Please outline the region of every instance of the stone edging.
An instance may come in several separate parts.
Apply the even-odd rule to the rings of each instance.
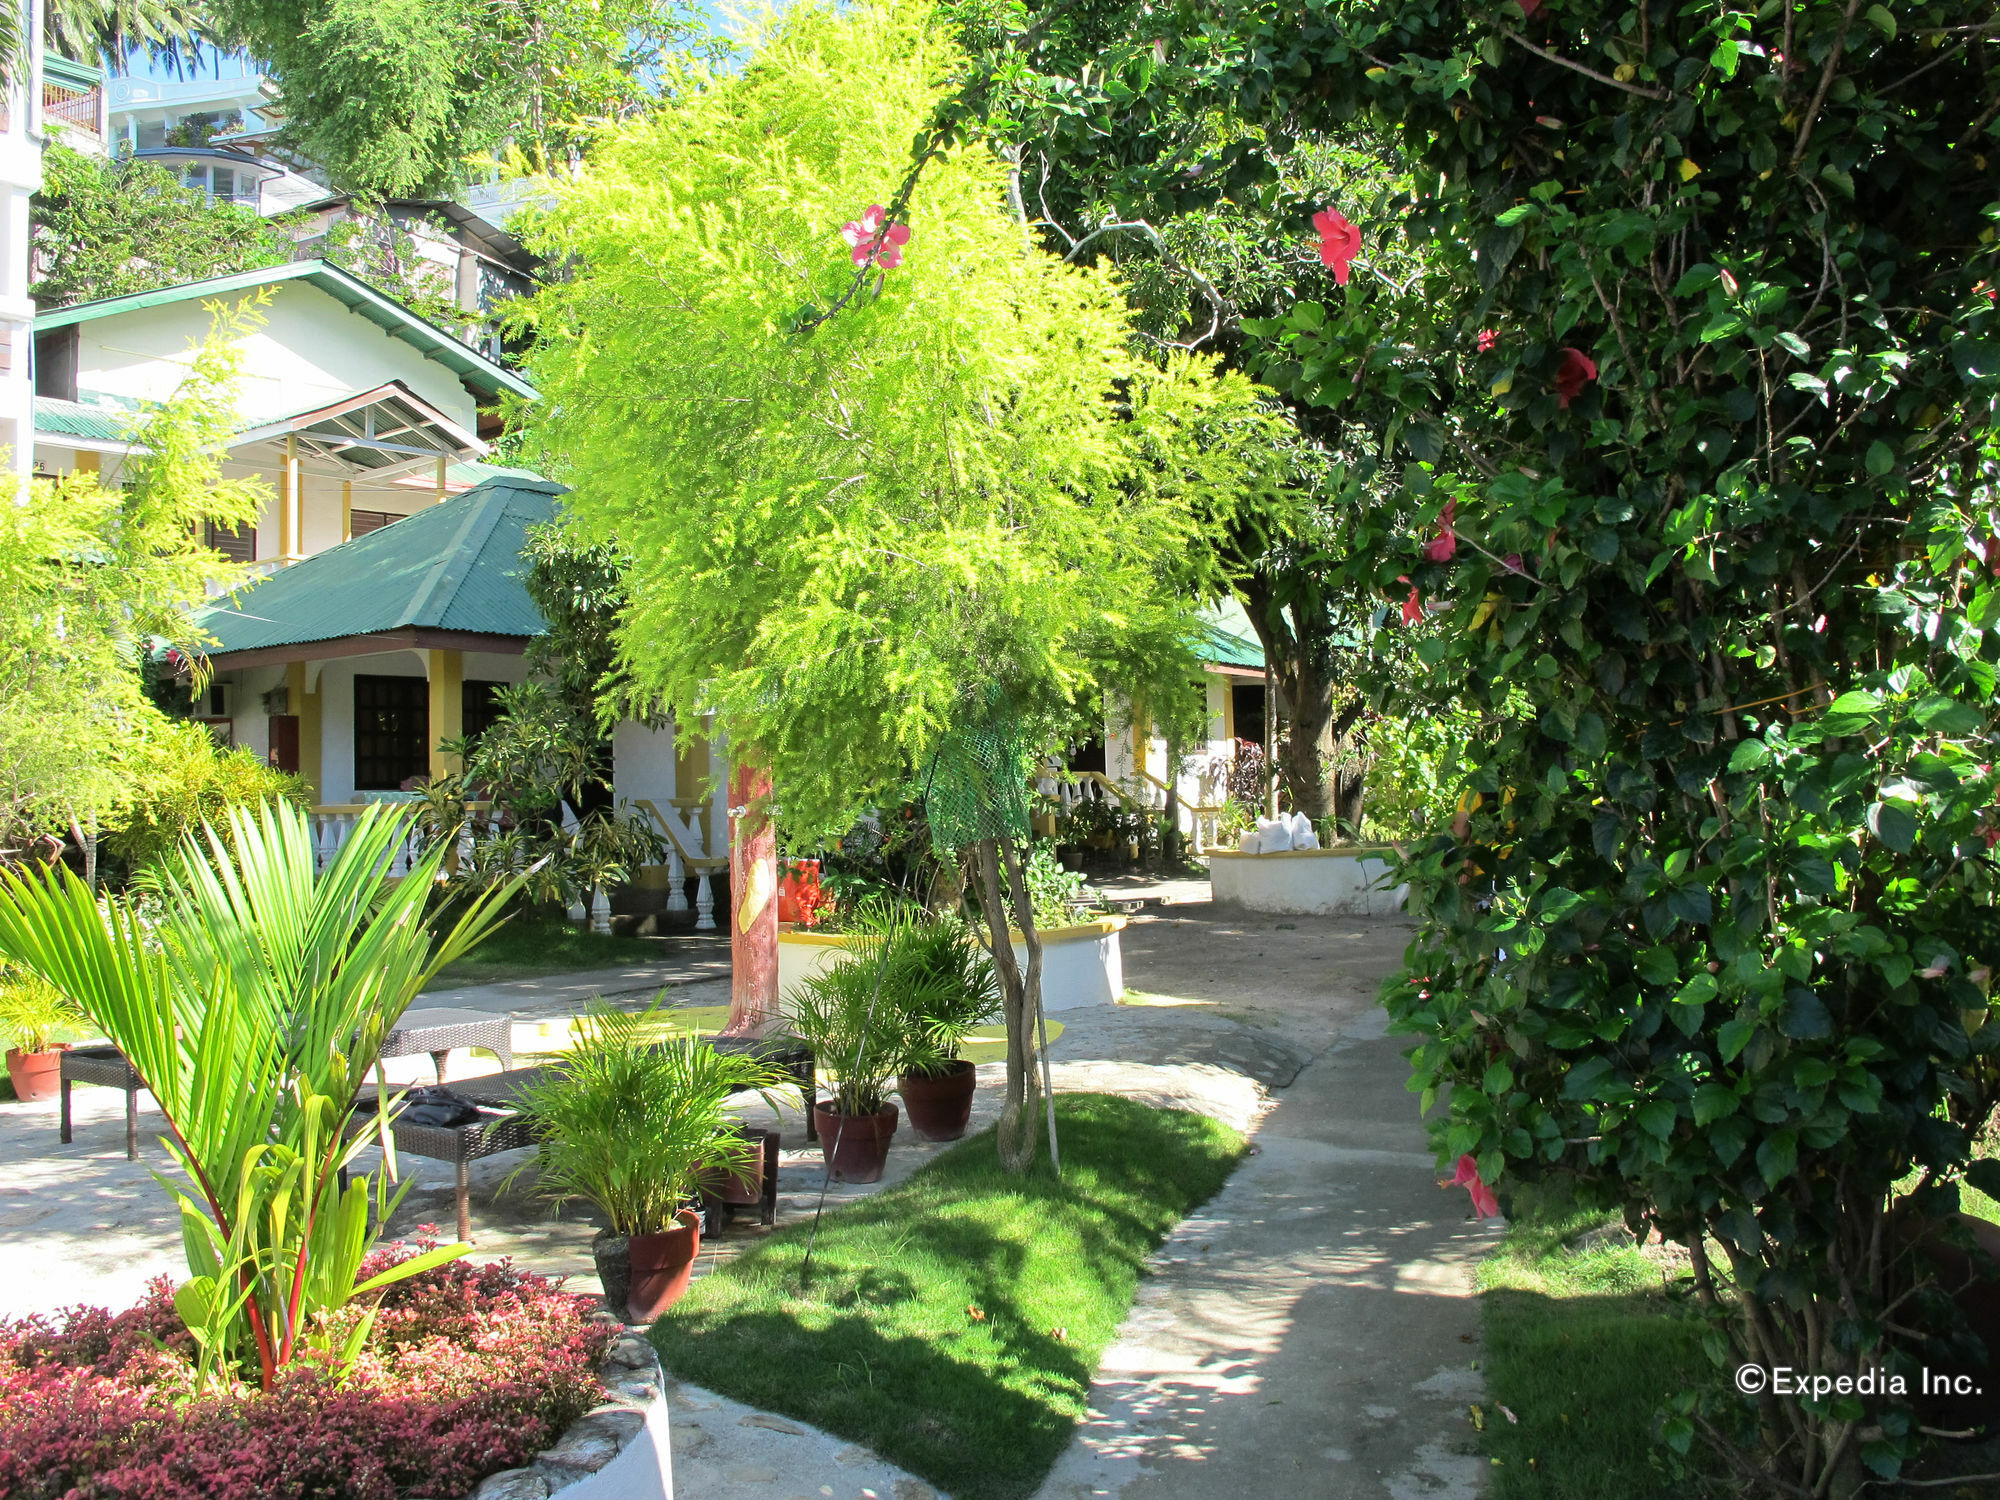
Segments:
[[[663,1402],[663,1376],[656,1352],[641,1332],[628,1326],[607,1351],[600,1371],[608,1392],[605,1401],[571,1425],[551,1447],[538,1454],[529,1466],[500,1472],[484,1479],[466,1500],[545,1500],[557,1491],[590,1477],[616,1459],[647,1427],[649,1413]]]

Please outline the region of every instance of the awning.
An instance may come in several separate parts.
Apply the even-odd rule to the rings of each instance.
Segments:
[[[340,472],[380,478],[434,464],[441,458],[448,462],[485,455],[489,446],[399,382],[391,382],[333,403],[255,425],[238,433],[231,443],[232,449],[261,441],[295,440],[301,456],[325,461]]]

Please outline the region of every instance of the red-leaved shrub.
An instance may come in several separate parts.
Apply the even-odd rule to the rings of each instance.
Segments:
[[[0,1325],[0,1496],[7,1500],[395,1500],[400,1495],[454,1496],[468,1492],[486,1475],[523,1464],[603,1396],[597,1367],[612,1331],[587,1320],[594,1299],[565,1293],[555,1281],[499,1263],[472,1266],[461,1260],[399,1282],[383,1293],[373,1336],[343,1381],[310,1367],[294,1369],[268,1394],[247,1387],[191,1399],[192,1342],[173,1310],[170,1285],[161,1278],[138,1306],[117,1315],[86,1306]],[[396,1245],[369,1257],[361,1280],[414,1251]]]

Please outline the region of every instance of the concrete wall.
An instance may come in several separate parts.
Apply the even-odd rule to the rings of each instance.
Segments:
[[[1392,866],[1385,850],[1376,846],[1251,854],[1217,851],[1209,856],[1213,901],[1219,909],[1247,912],[1298,915],[1387,916],[1400,912],[1408,896],[1407,886],[1388,887]]]
[[[290,281],[277,286],[264,312],[265,323],[238,342],[245,359],[238,406],[241,423],[248,426],[331,402],[395,379],[468,430],[476,424],[475,401],[455,374],[311,285]],[[211,318],[198,300],[186,300],[86,322],[79,327],[78,384],[80,400],[91,391],[137,401],[160,401],[169,396],[190,365],[192,348],[207,336]]]

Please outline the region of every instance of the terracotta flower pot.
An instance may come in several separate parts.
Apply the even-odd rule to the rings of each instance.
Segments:
[[[764,1148],[765,1139],[779,1133],[768,1129],[746,1129],[741,1132],[758,1150],[755,1159],[741,1171],[720,1167],[699,1172],[697,1178],[703,1198],[739,1207],[758,1205],[762,1200]]]
[[[650,1323],[678,1301],[689,1285],[693,1264],[699,1250],[701,1217],[694,1209],[682,1209],[677,1216],[677,1227],[662,1232],[630,1236],[629,1244],[630,1285],[628,1295],[628,1321],[638,1324]]]
[[[37,1102],[55,1098],[60,1091],[60,1062],[62,1053],[68,1049],[68,1044],[57,1044],[48,1050],[24,1054],[20,1049],[9,1049],[6,1053],[7,1071],[16,1099],[26,1102]]]
[[[959,1059],[951,1063],[945,1073],[934,1075],[904,1074],[899,1077],[898,1088],[908,1112],[909,1123],[918,1135],[929,1141],[948,1141],[960,1139],[967,1129],[976,1088],[976,1068],[970,1060]]]
[[[631,1275],[628,1238],[601,1229],[592,1241],[593,1259],[608,1308],[622,1320],[626,1317]]]
[[[828,1100],[815,1104],[814,1115],[821,1146],[837,1180],[864,1184],[881,1179],[891,1139],[897,1128],[899,1113],[897,1105],[889,1102],[875,1115],[851,1116],[840,1114]]]

